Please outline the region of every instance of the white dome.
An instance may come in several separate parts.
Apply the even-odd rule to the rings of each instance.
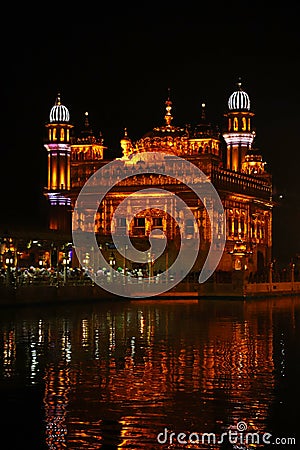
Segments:
[[[50,112],[50,122],[55,123],[65,122],[69,122],[70,118],[69,110],[63,105],[61,104],[60,99],[60,95],[59,93],[55,104],[52,108]]]
[[[250,100],[248,94],[244,91],[243,91],[241,87],[241,83],[238,83],[239,88],[240,89],[236,91],[229,97],[228,104],[229,110],[250,110]]]

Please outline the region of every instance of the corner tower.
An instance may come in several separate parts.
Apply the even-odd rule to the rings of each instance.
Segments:
[[[237,84],[237,90],[230,95],[228,102],[228,111],[224,115],[227,119],[226,130],[223,134],[223,136],[227,146],[226,168],[237,172],[241,172],[247,153],[251,148],[255,134],[252,121],[254,114],[250,109],[250,100],[248,95],[242,88],[240,80]]]
[[[50,210],[49,225],[49,229],[64,231],[69,231],[71,222],[71,211],[69,194],[71,189],[71,179],[70,175],[71,159],[71,155],[70,136],[73,125],[69,124],[70,119],[70,115],[68,110],[65,106],[61,104],[60,94],[58,94],[55,104],[51,109],[49,117],[49,122],[45,125],[47,132],[46,141],[44,145],[48,154],[48,182],[44,192],[45,195],[49,201]]]

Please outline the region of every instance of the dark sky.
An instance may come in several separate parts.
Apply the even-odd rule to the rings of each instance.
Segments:
[[[201,103],[205,101],[210,119],[221,126],[229,95],[235,90],[238,77],[242,77],[243,87],[250,96],[257,132],[256,145],[261,151],[273,175],[275,192],[284,194],[285,207],[290,215],[293,206],[298,208],[298,213],[288,219],[296,231],[292,236],[300,253],[298,230],[300,190],[299,168],[300,164],[299,124],[300,37],[297,4],[260,11],[253,2],[243,2],[231,7],[214,4],[210,7],[190,9],[183,3],[177,11],[174,6],[168,10],[152,3],[143,4],[143,9],[124,4],[122,10],[116,3],[108,10],[73,11],[73,15],[56,11],[54,17],[47,16],[46,9],[40,16],[23,18],[20,12],[16,22],[9,18],[11,27],[9,33],[2,28],[2,103],[3,109],[1,151],[1,223],[13,221],[40,221],[42,188],[46,183],[46,154],[43,148],[44,126],[59,90],[63,102],[69,109],[72,121],[78,130],[83,122],[84,112],[88,110],[91,124],[96,133],[102,131],[106,144],[113,153],[118,151],[123,128],[127,126],[130,137],[135,140],[163,121],[165,100],[170,87],[173,106],[174,124],[196,123],[201,114]]]

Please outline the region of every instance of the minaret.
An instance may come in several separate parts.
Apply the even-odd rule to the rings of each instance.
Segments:
[[[50,205],[50,221],[49,228],[62,231],[69,231],[71,223],[70,208],[70,201],[69,194],[71,187],[71,178],[70,173],[71,161],[70,132],[73,127],[69,122],[70,118],[69,111],[65,106],[61,104],[60,94],[58,94],[55,104],[51,109],[48,123],[46,124],[47,134],[45,146],[48,154],[48,182],[45,190],[45,194],[49,201]]]
[[[252,145],[253,140],[255,136],[255,132],[253,127],[252,120],[254,113],[250,111],[250,100],[248,95],[242,88],[240,79],[237,85],[237,90],[229,97],[228,104],[228,112],[223,115],[227,118],[227,130],[222,134],[227,145],[227,153],[226,168],[234,171],[241,172],[246,155]]]

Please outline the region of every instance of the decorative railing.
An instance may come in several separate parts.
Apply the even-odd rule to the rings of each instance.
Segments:
[[[271,201],[272,195],[272,185],[270,181],[261,179],[250,175],[240,173],[236,173],[229,170],[223,169],[213,169],[211,173],[211,181],[214,185],[217,190],[223,190],[228,191],[234,193],[240,193],[252,196],[258,198]]]

